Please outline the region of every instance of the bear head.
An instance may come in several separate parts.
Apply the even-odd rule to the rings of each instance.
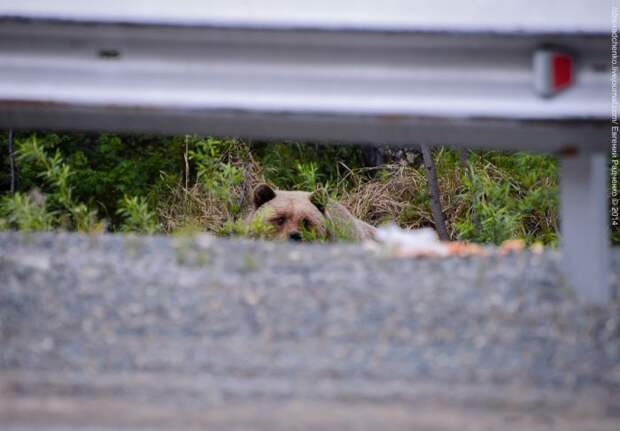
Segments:
[[[324,199],[321,192],[286,191],[276,190],[266,184],[260,184],[253,190],[252,203],[252,208],[247,221],[251,223],[257,221],[269,225],[273,234],[270,236],[274,239],[301,241],[307,234],[315,238],[322,238],[327,235]]]

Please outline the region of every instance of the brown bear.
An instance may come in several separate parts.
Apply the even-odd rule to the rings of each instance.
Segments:
[[[276,190],[264,183],[257,185],[253,192],[252,207],[245,220],[248,225],[263,224],[271,228],[269,238],[299,241],[316,239],[362,241],[368,239],[374,239],[376,228],[356,218],[340,203],[330,200],[325,192],[320,190],[313,193],[301,191],[288,191]]]

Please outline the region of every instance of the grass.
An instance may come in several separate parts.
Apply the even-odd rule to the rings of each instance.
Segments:
[[[3,168],[0,174],[0,228],[28,230],[66,229],[90,232],[103,230],[148,233],[179,233],[210,231],[222,235],[242,235],[260,238],[269,237],[269,226],[249,226],[243,222],[254,185],[265,181],[280,189],[322,190],[345,205],[355,216],[376,225],[390,221],[408,229],[433,225],[423,165],[403,161],[372,168],[364,167],[360,147],[339,145],[329,146],[294,143],[250,143],[238,140],[187,136],[168,138],[144,136],[25,134],[16,136],[19,188],[15,195],[8,194],[8,158],[5,151],[0,158]],[[520,153],[485,152],[468,154],[468,167],[463,166],[456,152],[445,148],[434,151],[447,227],[451,238],[497,244],[508,238],[523,238],[528,243],[540,242],[551,245],[557,244],[557,163],[553,157]]]

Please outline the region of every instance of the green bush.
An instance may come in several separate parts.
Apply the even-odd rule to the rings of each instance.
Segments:
[[[37,176],[42,179],[42,186],[46,187],[49,192],[41,201],[39,213],[42,217],[44,211],[49,215],[44,218],[48,221],[40,226],[42,230],[53,226],[85,232],[97,230],[100,225],[96,210],[92,210],[85,204],[76,200],[73,194],[73,188],[70,184],[70,178],[74,173],[68,164],[64,162],[63,158],[57,149],[52,157],[38,141],[35,134],[29,138],[21,142],[16,152],[17,160],[30,163],[37,172]],[[37,206],[29,205],[28,199],[19,202],[18,198],[6,200],[5,212],[9,220],[16,219],[26,210],[33,211]],[[30,203],[34,202],[30,198]]]
[[[79,169],[80,163],[72,164],[65,160],[59,147],[54,149],[56,135],[51,135],[41,140],[34,134],[17,141],[16,158],[19,164],[22,181],[21,187],[33,187],[27,195],[19,192],[12,196],[4,196],[0,206],[4,227],[15,228],[23,230],[40,230],[61,229],[74,230],[82,232],[95,232],[103,230],[107,224],[99,215],[99,210],[106,207],[96,204],[92,197],[88,198],[82,193],[75,193],[83,183],[84,171]],[[144,225],[136,224],[131,212],[131,205],[134,201],[144,204],[138,208],[142,209],[146,204],[141,200],[127,198],[126,204],[117,211],[119,215],[126,217],[131,226],[121,224],[117,227],[122,231],[128,231]],[[84,160],[81,156],[77,160]],[[73,160],[77,158],[74,153]]]
[[[5,229],[9,228],[27,231],[50,230],[54,227],[54,214],[46,209],[44,196],[37,192],[29,194],[23,194],[18,192],[11,196],[4,196],[0,206],[0,228]]]
[[[234,140],[220,140],[213,138],[206,139],[194,139],[193,144],[194,149],[189,152],[189,159],[194,162],[197,173],[196,180],[203,186],[204,190],[212,194],[219,200],[225,203],[232,216],[238,216],[242,210],[240,199],[231,191],[243,183],[245,176],[243,167],[235,164],[233,160],[250,161],[249,146]]]
[[[557,213],[558,201],[557,197],[558,183],[557,163],[552,157],[522,153],[512,154],[490,152],[482,154],[472,154],[469,159],[471,172],[462,172],[460,180],[462,185],[460,197],[464,210],[455,223],[455,229],[459,238],[473,241],[498,243],[511,238],[524,238],[529,243],[540,241],[547,244],[557,244]]]
[[[159,230],[155,213],[149,209],[146,199],[142,197],[128,197],[126,194],[119,203],[119,207],[117,212],[124,220],[124,221],[119,230],[123,232],[135,232],[153,234]]]
[[[289,143],[271,143],[269,144],[257,144],[252,147],[266,180],[277,188],[287,190],[299,190],[312,191],[319,185],[327,186],[342,182],[348,168],[361,168],[361,153],[358,147],[342,145],[324,145]]]
[[[184,142],[183,137],[169,138],[142,136],[117,136],[106,134],[93,135],[87,134],[50,134],[36,135],[37,144],[48,154],[53,155],[60,154],[64,165],[72,172],[66,183],[71,187],[73,199],[97,210],[100,217],[108,221],[111,229],[116,230],[122,221],[117,211],[119,203],[124,196],[143,196],[151,206],[155,206],[161,196],[179,181],[183,172]],[[41,183],[39,158],[20,159],[18,164],[19,180],[19,190],[25,192],[34,187],[39,187],[45,192],[49,192],[49,186]],[[33,135],[22,135],[16,134],[15,145],[18,149],[32,139]],[[8,172],[8,166],[5,159],[5,168],[3,173]],[[4,184],[8,184],[7,176],[3,176]]]

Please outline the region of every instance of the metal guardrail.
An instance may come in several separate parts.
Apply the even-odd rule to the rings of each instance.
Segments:
[[[378,8],[374,2],[332,4],[322,0],[305,7],[280,1],[246,2],[245,9],[225,1],[211,1],[208,8],[195,1],[176,2],[154,1],[139,7],[117,1],[104,5],[77,5],[72,1],[34,2],[5,1],[0,7],[0,127],[204,134],[246,137],[411,145],[419,143],[555,153],[561,156],[561,216],[565,266],[569,277],[584,300],[603,301],[609,296],[605,151],[608,145],[609,87],[607,19],[607,2],[552,1],[526,7],[519,0],[502,3],[512,14],[487,0],[472,6],[453,1],[453,8],[439,11],[423,2],[392,0]],[[533,65],[534,53],[550,47],[567,53],[573,63],[570,87],[550,98],[539,95]]]

